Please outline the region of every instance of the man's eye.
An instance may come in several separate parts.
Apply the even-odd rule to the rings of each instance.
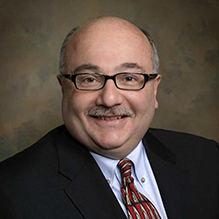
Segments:
[[[91,83],[96,81],[96,79],[92,77],[87,77],[89,78],[85,78],[81,81],[84,82]]]
[[[126,78],[125,76],[124,81],[136,81],[136,78],[129,76],[127,77]]]
[[[97,78],[93,76],[84,76],[79,78],[80,83],[93,83],[97,82]]]
[[[138,77],[134,75],[125,75],[121,78],[123,82],[137,82],[138,81]]]

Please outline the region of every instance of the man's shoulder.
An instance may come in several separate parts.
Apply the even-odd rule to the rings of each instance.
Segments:
[[[188,133],[184,132],[169,130],[165,129],[153,128],[149,128],[148,133],[149,133],[157,137],[162,140],[167,141],[176,141],[180,140],[181,141],[182,139],[186,141],[192,141],[207,142],[211,142],[215,140],[208,139],[204,137],[193,134]]]
[[[42,137],[32,145],[19,152],[11,157],[1,162],[1,163],[8,162],[13,159],[20,156],[31,155],[29,154],[34,153],[35,150],[46,149],[45,145],[55,144],[53,143],[55,143],[57,138],[58,138],[59,134],[62,130],[64,127],[63,125],[58,127],[50,131]]]
[[[184,151],[185,152],[189,152],[193,151],[194,152],[198,150],[209,151],[216,152],[217,154],[219,149],[219,145],[216,141],[208,139],[203,137],[188,133],[175,131],[162,129],[150,128],[147,134],[152,135],[160,141],[160,142],[173,151],[178,152]]]
[[[1,162],[0,163],[0,173],[2,177],[0,178],[3,178],[3,176],[8,177],[13,174],[18,175],[21,171],[22,173],[27,172],[36,171],[35,168],[37,168],[42,165],[46,166],[45,165],[46,162],[48,166],[49,165],[53,162],[54,162],[56,156],[56,145],[57,139],[58,139],[61,132],[65,129],[64,126],[59,126],[49,132],[35,143],[29,147],[9,158]]]

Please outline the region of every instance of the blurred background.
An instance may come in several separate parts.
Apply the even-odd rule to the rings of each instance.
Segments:
[[[60,47],[66,35],[72,28],[98,16],[109,15],[124,18],[138,26],[147,30],[153,37],[157,45],[161,63],[160,72],[163,76],[158,95],[159,106],[151,127],[175,130],[199,135],[219,141],[219,0],[189,0],[185,1],[179,0],[54,0],[0,0],[0,126],[0,160],[3,160],[28,147],[52,129],[62,123],[61,110],[61,91],[56,79],[58,72],[58,63]]]

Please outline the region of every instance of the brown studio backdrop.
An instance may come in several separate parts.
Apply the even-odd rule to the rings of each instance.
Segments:
[[[65,36],[70,29],[95,17],[105,15],[118,16],[124,18],[149,31],[157,44],[161,62],[160,72],[163,77],[159,90],[158,99],[160,104],[151,127],[155,127],[192,133],[219,141],[219,87],[219,30],[218,26],[219,20],[219,2],[215,0],[202,1],[192,0],[185,1],[177,0],[168,1],[136,0],[107,0],[103,1],[97,0],[46,0],[37,0],[0,0],[0,47],[1,51],[0,64],[1,68],[0,93],[0,161],[31,145],[51,129],[62,123],[61,112],[61,91],[56,79],[58,72],[58,62],[60,46]]]

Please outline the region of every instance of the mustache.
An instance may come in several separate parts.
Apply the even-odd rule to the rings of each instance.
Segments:
[[[124,115],[126,116],[130,116],[134,115],[134,113],[132,109],[128,107],[120,107],[116,106],[108,108],[107,107],[99,106],[100,107],[95,107],[87,110],[85,111],[86,115],[97,117],[100,116],[115,115],[120,116]]]

